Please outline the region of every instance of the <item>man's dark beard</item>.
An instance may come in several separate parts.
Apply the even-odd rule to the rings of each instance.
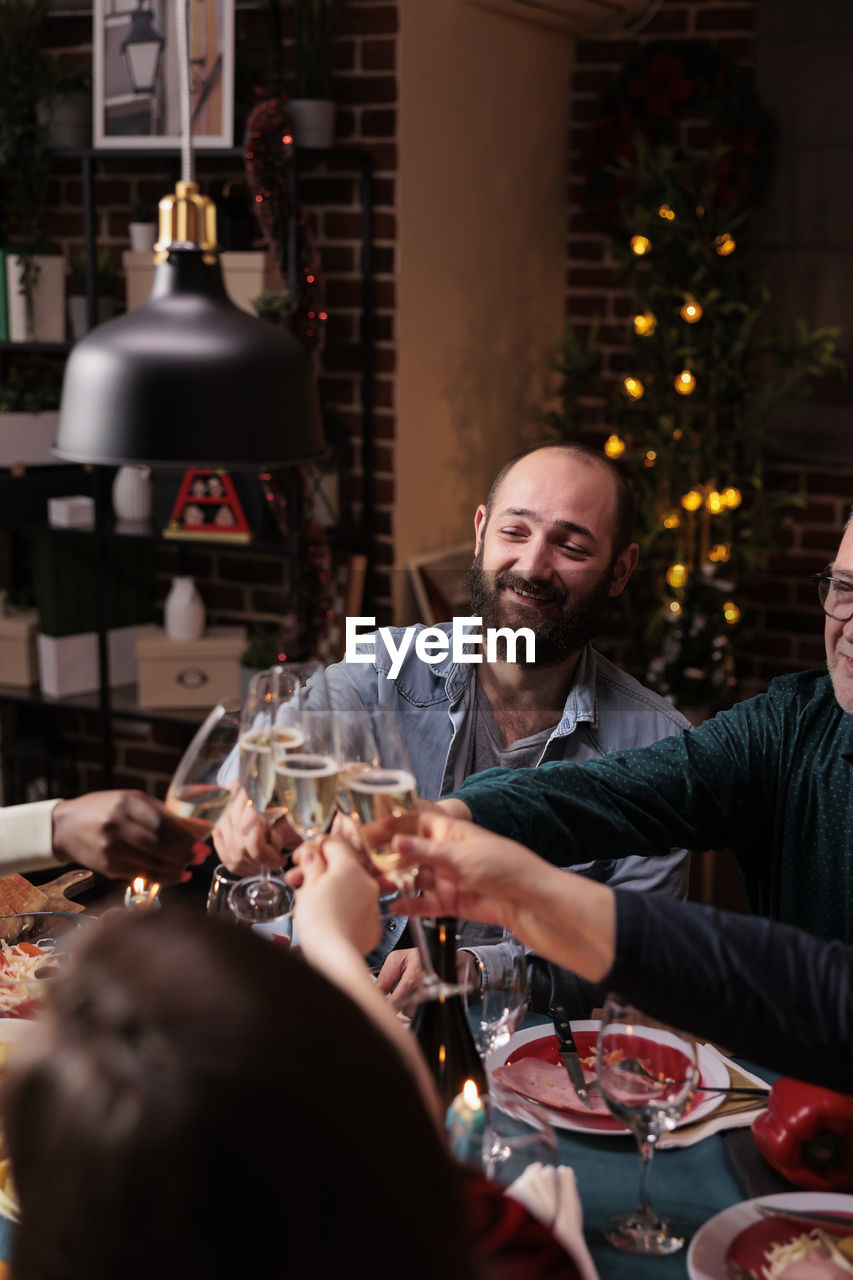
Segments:
[[[604,572],[594,588],[582,596],[571,600],[565,586],[559,582],[542,583],[529,580],[509,569],[488,573],[482,569],[482,556],[477,554],[467,577],[471,615],[481,617],[484,628],[510,627],[514,630],[523,625],[530,627],[535,634],[535,663],[524,661],[525,645],[520,642],[517,647],[517,659],[522,666],[548,666],[560,664],[571,653],[583,648],[593,636],[609,602],[609,590],[612,580],[612,568]],[[502,616],[501,588],[522,589],[541,599],[556,602],[558,611],[549,616],[542,616],[535,625],[518,610],[509,608],[510,616]],[[506,642],[501,640],[498,646],[498,660],[505,660]]]

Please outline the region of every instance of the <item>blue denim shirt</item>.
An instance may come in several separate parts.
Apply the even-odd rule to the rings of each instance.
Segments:
[[[450,655],[431,665],[416,656],[413,642],[409,645],[396,679],[389,679],[392,657],[378,632],[361,637],[356,652],[373,657],[367,662],[341,662],[326,669],[330,693],[334,705],[390,706],[399,724],[422,797],[434,801],[457,790],[465,778],[465,763],[470,757],[476,664],[455,663]],[[555,760],[582,762],[628,746],[644,746],[689,728],[689,723],[674,707],[587,645],[580,657],[561,720],[554,729],[538,763]],[[572,866],[578,871],[617,887],[664,892],[684,898],[687,890],[688,853],[680,849],[656,858],[632,856]],[[371,960],[376,964],[395,947],[405,923],[403,916],[386,921],[384,938]],[[484,981],[488,981],[488,948],[470,947],[485,966]],[[404,628],[390,628],[392,643],[398,647]],[[438,629],[450,634],[452,624],[444,623]],[[570,1016],[583,1016],[576,1005],[574,1014],[569,1006]],[[534,1005],[551,998],[540,994]],[[565,990],[560,992],[562,1003],[567,1003]],[[416,624],[415,632],[424,630],[423,624]]]

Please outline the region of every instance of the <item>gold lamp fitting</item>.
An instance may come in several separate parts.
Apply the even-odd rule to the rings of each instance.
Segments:
[[[194,245],[202,250],[202,260],[209,265],[215,263],[217,251],[216,210],[211,199],[200,194],[197,182],[177,181],[174,193],[163,197],[159,203],[159,238],[154,247],[154,262],[158,264],[167,261],[169,249],[174,245]]]

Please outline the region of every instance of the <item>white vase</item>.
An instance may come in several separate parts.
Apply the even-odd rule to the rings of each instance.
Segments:
[[[335,102],[330,100],[292,98],[287,105],[295,142],[298,147],[311,148],[329,148],[333,145],[335,128]]]
[[[198,639],[204,633],[205,621],[205,606],[192,577],[186,576],[175,576],[165,602],[164,613],[165,629],[171,639],[185,641]]]
[[[139,253],[153,253],[154,247],[157,237],[157,223],[135,222],[131,221],[129,225],[129,235],[131,251]]]
[[[125,465],[118,469],[112,485],[112,503],[115,516],[118,522],[138,524],[148,520],[152,510],[151,471],[149,466],[135,465]]]

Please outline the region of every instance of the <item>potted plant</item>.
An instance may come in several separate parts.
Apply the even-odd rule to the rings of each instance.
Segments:
[[[64,262],[61,255],[42,257],[48,245],[47,194],[51,124],[61,97],[80,80],[80,72],[68,73],[45,48],[51,0],[0,0],[0,175],[0,206],[3,212],[2,241],[16,250],[9,258],[9,336],[14,340],[64,341]],[[45,295],[50,285],[54,296]]]
[[[131,251],[139,253],[153,253],[154,246],[157,236],[157,206],[153,202],[138,200],[132,205],[129,227],[129,234]]]
[[[332,68],[334,44],[337,38],[344,0],[294,0],[293,93],[288,103],[295,142],[298,146],[314,148],[331,147],[334,137],[335,106],[332,96]]]
[[[72,339],[76,341],[85,336],[89,329],[88,317],[87,256],[85,248],[77,247],[71,250],[69,257],[69,266],[71,282],[71,292],[69,298],[69,311]],[[95,258],[95,288],[97,324],[112,318],[115,308],[115,297],[116,269],[110,250],[104,248],[97,250]]]
[[[54,460],[51,451],[55,439],[61,383],[61,369],[54,363],[46,363],[33,357],[14,363],[0,382],[0,468],[13,468]]]
[[[283,322],[288,300],[288,294],[286,290],[264,290],[261,294],[251,299],[251,304],[259,318],[278,324]]]
[[[245,647],[240,657],[241,696],[245,696],[250,679],[260,671],[266,669],[280,661],[284,640],[282,628],[274,624],[258,624],[250,629]]]

